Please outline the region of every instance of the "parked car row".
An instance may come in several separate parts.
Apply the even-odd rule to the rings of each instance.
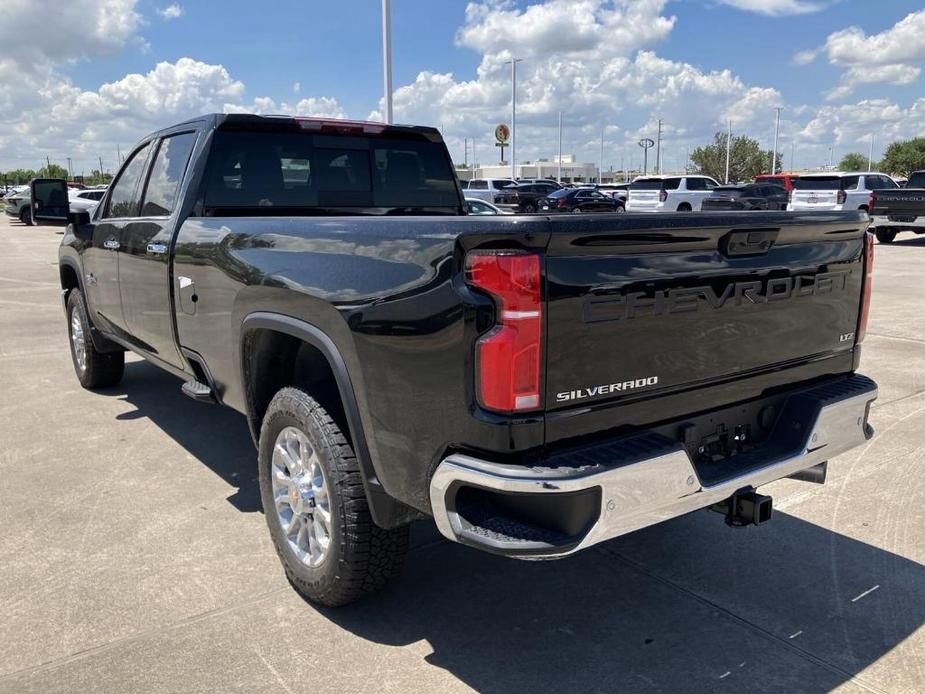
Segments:
[[[70,212],[92,212],[99,204],[106,192],[107,186],[97,186],[92,188],[82,187],[72,187],[69,183],[65,188],[60,185],[63,181],[59,179],[36,179],[29,184],[11,192],[3,198],[4,213],[8,216],[15,218],[27,225],[32,225],[35,219],[32,190],[36,186],[48,188],[50,199],[40,199],[37,204],[55,207],[62,207],[66,204]],[[54,196],[60,196],[62,200],[57,200]]]
[[[635,213],[694,212],[705,210],[753,211],[758,210],[825,211],[871,210],[870,198],[874,191],[895,190],[900,186],[888,175],[877,172],[833,172],[801,175],[785,173],[758,175],[751,184],[722,185],[709,176],[691,174],[671,176],[644,176],[627,183],[565,187],[552,180],[534,179],[515,182],[511,179],[475,179],[463,184],[467,200],[482,200],[506,212],[528,213],[539,212],[630,212]],[[925,230],[925,218],[922,224],[910,215],[894,215],[876,219],[875,226],[881,229],[881,241],[902,230]]]

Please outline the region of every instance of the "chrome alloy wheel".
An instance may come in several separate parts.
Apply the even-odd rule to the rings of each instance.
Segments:
[[[77,363],[78,369],[82,372],[86,370],[87,363],[86,340],[81,320],[78,311],[74,310],[71,315],[71,340],[74,353],[74,357]]]
[[[305,434],[296,427],[288,426],[279,432],[273,449],[271,469],[274,510],[291,549],[302,562],[312,568],[322,564],[327,554],[331,538],[331,509],[326,477],[320,463],[317,453]]]

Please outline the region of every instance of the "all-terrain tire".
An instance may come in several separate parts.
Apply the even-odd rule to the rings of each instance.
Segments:
[[[892,243],[896,239],[897,232],[892,230],[886,229],[876,229],[875,232],[876,237],[879,243],[888,244]]]
[[[259,482],[265,517],[278,555],[292,586],[310,601],[328,606],[343,606],[382,588],[401,571],[408,548],[409,530],[407,526],[391,530],[382,529],[373,522],[368,505],[361,473],[351,445],[335,421],[309,394],[297,388],[288,387],[276,392],[264,416],[259,439]],[[292,426],[303,433],[314,450],[324,474],[331,521],[329,545],[319,566],[311,566],[297,555],[283,529],[273,490],[273,450],[282,431]]]
[[[67,320],[70,349],[75,372],[82,387],[92,390],[114,386],[121,381],[124,371],[124,351],[101,352],[96,349],[90,334],[91,326],[84,297],[79,289],[75,289],[70,292],[67,302]]]

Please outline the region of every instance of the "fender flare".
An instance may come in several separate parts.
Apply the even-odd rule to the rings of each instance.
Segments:
[[[98,352],[107,353],[126,350],[123,346],[114,342],[101,332],[93,320],[92,312],[90,310],[89,300],[84,285],[84,279],[79,262],[72,258],[65,256],[59,259],[59,268],[66,266],[75,272],[77,280],[77,289],[81,292],[87,311],[87,315],[90,325],[90,336],[94,347]],[[62,285],[61,294],[65,315],[67,315],[67,301],[69,293]]]
[[[343,356],[331,338],[322,330],[313,324],[287,315],[270,312],[259,311],[246,315],[241,325],[239,358],[241,381],[247,395],[247,414],[256,443],[259,437],[259,422],[255,421],[252,408],[244,346],[249,332],[256,330],[270,330],[292,336],[313,346],[325,357],[334,375],[342,402],[354,450],[362,475],[366,495],[373,519],[379,527],[388,529],[401,526],[420,516],[420,514],[388,494],[379,480],[368,447],[366,435],[359,412],[355,391]]]

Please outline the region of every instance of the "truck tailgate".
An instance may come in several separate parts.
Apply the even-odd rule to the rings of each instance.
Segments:
[[[708,386],[738,379],[746,379],[811,361],[850,354],[855,346],[863,273],[863,235],[869,223],[865,214],[851,213],[709,213],[652,217],[624,215],[550,221],[552,231],[546,258],[547,295],[546,410],[552,416],[569,410],[598,409],[641,399],[658,400],[695,387],[702,396],[697,409],[710,409]]]
[[[925,189],[888,189],[878,190],[873,193],[872,200],[873,205],[869,214],[873,215],[890,217],[892,221],[901,221],[912,222],[919,216],[925,216]]]

